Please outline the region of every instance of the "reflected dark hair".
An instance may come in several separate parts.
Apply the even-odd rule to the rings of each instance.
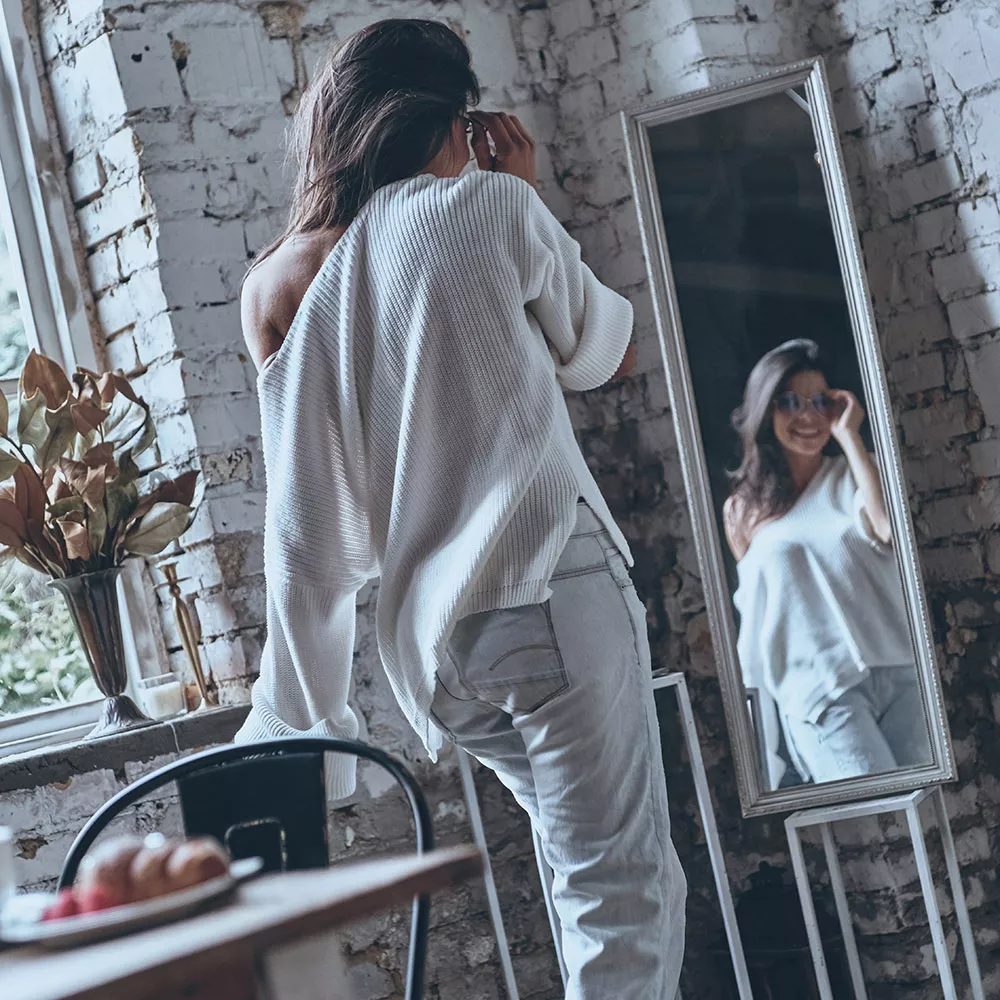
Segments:
[[[289,236],[348,225],[375,191],[384,185],[416,175],[439,153],[457,117],[479,101],[480,91],[465,42],[447,25],[430,20],[391,18],[372,23],[347,38],[318,69],[303,96],[290,127],[288,154],[297,168],[288,221],[283,233],[259,254],[255,264],[266,258]]]
[[[784,515],[794,504],[796,497],[789,464],[773,430],[772,403],[794,375],[807,371],[825,372],[818,345],[810,339],[794,339],[786,342],[764,355],[756,364],[748,377],[743,402],[732,414],[732,423],[740,438],[742,449],[742,460],[738,469],[730,474],[731,486],[730,496],[736,498],[743,510],[753,515],[753,524]]]

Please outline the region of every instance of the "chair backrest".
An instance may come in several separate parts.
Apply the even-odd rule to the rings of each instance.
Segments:
[[[426,799],[412,774],[400,761],[385,752],[358,741],[323,737],[300,737],[218,748],[180,759],[140,779],[111,798],[87,822],[68,852],[57,888],[72,886],[84,855],[100,834],[123,810],[164,785],[176,781],[179,785],[185,831],[191,834],[209,834],[236,847],[237,856],[262,855],[269,869],[321,867],[328,864],[325,786],[323,778],[323,754],[344,752],[377,764],[394,776],[406,795],[414,817],[418,854],[434,848],[432,821]],[[423,895],[414,899],[406,999],[422,998],[429,914],[429,896]]]
[[[259,856],[264,858],[264,871],[296,870],[328,866],[327,814],[322,753],[286,753],[229,762],[206,767],[177,780],[185,832],[190,836],[210,836],[224,844],[234,859]]]

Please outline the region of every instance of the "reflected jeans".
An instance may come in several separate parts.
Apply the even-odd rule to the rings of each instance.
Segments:
[[[567,1000],[675,1000],[683,954],[685,879],[670,837],[667,795],[653,695],[645,610],[633,587],[624,561],[592,511],[580,504],[577,524],[551,580],[552,598],[544,604],[471,615],[459,621],[440,674],[430,716],[449,738],[493,770],[529,815],[554,876],[553,903],[562,925],[563,955],[568,971]]]
[[[795,752],[800,755],[814,781],[819,782],[886,772],[898,768],[931,762],[931,749],[926,728],[925,715],[915,665],[909,665],[872,667],[865,678],[825,709],[815,722],[785,718],[786,732]]]

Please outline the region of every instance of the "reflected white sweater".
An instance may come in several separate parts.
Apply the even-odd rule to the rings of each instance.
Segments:
[[[774,788],[784,767],[776,756],[778,715],[815,722],[826,708],[863,679],[871,668],[915,663],[904,594],[893,547],[879,542],[870,530],[862,496],[845,457],[828,458],[792,508],[784,516],[759,528],[738,567],[739,585],[733,601],[740,615],[738,652],[745,685],[774,700],[772,705],[762,700],[764,734]]]
[[[632,311],[628,301],[601,285],[580,259],[580,250],[529,185],[511,175],[476,172],[449,180],[423,175],[380,188],[337,243],[306,294],[284,343],[258,377],[267,483],[265,546],[268,634],[249,717],[235,738],[239,742],[293,735],[357,736],[359,722],[348,704],[358,590],[380,576],[376,623],[380,654],[397,700],[432,756],[442,741],[428,719],[437,668],[455,621],[462,614],[545,601],[551,572],[574,525],[576,500],[582,495],[631,558],[577,445],[559,388],[593,389],[615,374],[631,336]],[[340,756],[327,763],[331,796],[348,796],[354,789],[354,760]]]

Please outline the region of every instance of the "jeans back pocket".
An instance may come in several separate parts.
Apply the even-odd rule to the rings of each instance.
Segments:
[[[463,685],[478,698],[513,716],[529,713],[538,709],[567,688],[568,678],[553,626],[549,607],[546,603],[475,614],[459,620],[449,644],[449,652]]]

